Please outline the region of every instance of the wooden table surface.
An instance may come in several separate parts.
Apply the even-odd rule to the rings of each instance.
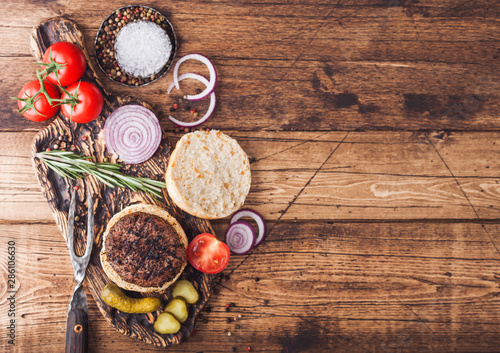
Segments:
[[[243,352],[248,345],[255,352],[500,352],[500,58],[499,3],[495,0],[356,0],[193,0],[185,1],[151,1],[143,3],[164,13],[172,23],[180,43],[178,56],[198,52],[214,60],[219,76],[216,113],[203,127],[220,129],[236,138],[252,159],[252,188],[245,204],[264,215],[269,229],[266,240],[249,255],[233,256],[209,303],[210,310],[197,320],[196,334],[180,345],[167,348],[168,352]],[[120,1],[4,0],[0,24],[0,260],[0,350],[7,352],[62,352],[64,343],[67,308],[75,282],[66,246],[39,188],[29,156],[32,139],[46,123],[32,123],[16,113],[16,103],[8,97],[15,96],[23,84],[34,79],[35,65],[27,40],[33,27],[45,19],[61,15],[76,22],[82,27],[90,53],[99,24],[114,9],[127,4]],[[90,297],[90,352],[166,352],[119,334],[105,321]],[[134,89],[116,85],[97,70],[102,84],[111,92],[135,96],[155,105],[172,144],[181,136],[166,118],[170,108],[166,89],[172,78],[171,73],[152,85]],[[8,343],[7,242],[16,241],[15,347]],[[217,234],[222,238],[229,221],[225,219],[212,222]],[[186,67],[201,70],[201,66],[186,63]],[[227,313],[226,303],[236,304]]]

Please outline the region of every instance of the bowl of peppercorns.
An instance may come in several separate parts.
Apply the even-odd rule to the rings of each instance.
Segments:
[[[171,65],[175,55],[177,42],[172,25],[161,13],[150,7],[135,5],[130,5],[116,10],[103,21],[98,31],[94,45],[96,60],[102,71],[112,80],[127,86],[135,87],[150,84],[164,75]]]

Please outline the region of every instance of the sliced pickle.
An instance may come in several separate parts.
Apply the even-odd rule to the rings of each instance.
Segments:
[[[154,324],[154,327],[157,332],[163,334],[172,334],[176,333],[180,330],[181,326],[181,325],[177,319],[171,314],[167,312],[163,312],[163,313],[159,315]]]
[[[174,298],[177,297],[182,297],[189,304],[194,304],[198,301],[199,297],[199,295],[192,283],[187,280],[178,280],[173,290],[172,295]]]
[[[168,312],[172,314],[180,323],[184,323],[187,320],[188,316],[188,311],[187,306],[184,300],[180,298],[174,298],[169,302],[164,311],[164,312]]]

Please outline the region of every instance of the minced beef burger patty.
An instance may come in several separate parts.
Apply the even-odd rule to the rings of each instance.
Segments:
[[[178,273],[186,259],[186,249],[180,240],[179,236],[168,222],[157,216],[140,212],[136,212],[121,218],[111,229],[106,238],[105,245],[108,262],[123,280],[144,287],[158,287],[172,280]]]

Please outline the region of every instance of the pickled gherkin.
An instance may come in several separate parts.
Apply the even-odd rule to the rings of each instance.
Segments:
[[[161,305],[160,299],[152,297],[140,298],[132,298],[127,296],[119,287],[114,284],[107,284],[101,292],[101,298],[105,303],[114,308],[123,312],[128,313],[147,313],[155,311],[159,309]]]

